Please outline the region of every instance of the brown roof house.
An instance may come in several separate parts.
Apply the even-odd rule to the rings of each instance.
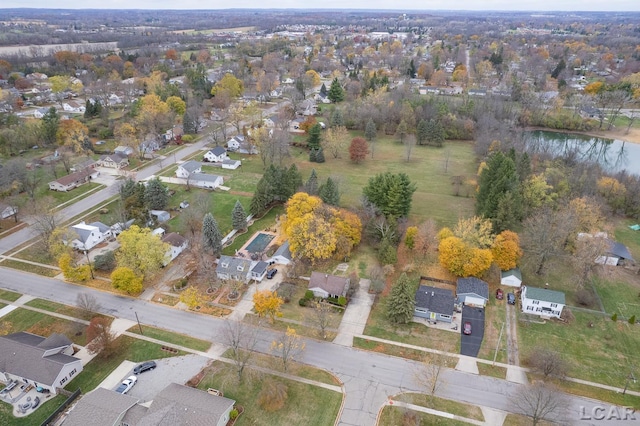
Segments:
[[[346,296],[348,290],[350,285],[350,281],[348,278],[331,275],[313,271],[307,288],[312,291],[316,297],[324,298]]]
[[[49,189],[52,190],[66,192],[75,188],[98,177],[100,175],[99,171],[92,168],[87,168],[82,170],[69,174],[49,183]]]
[[[0,381],[7,382],[17,382],[47,389],[55,395],[58,388],[62,388],[79,373],[83,370],[81,360],[72,356],[73,352],[72,342],[65,336],[55,333],[47,338],[25,332],[19,332],[0,337]]]

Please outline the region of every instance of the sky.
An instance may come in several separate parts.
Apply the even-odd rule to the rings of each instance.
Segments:
[[[454,1],[448,0],[396,0],[392,2],[388,0],[327,0],[312,2],[301,0],[283,0],[275,1],[253,0],[236,0],[232,2],[217,0],[212,1],[202,0],[47,0],[3,0],[0,4],[0,8],[46,8],[69,9],[207,9],[248,8],[263,9],[267,8],[288,9],[318,8],[325,9],[336,9],[347,8],[351,9],[436,10],[494,10],[517,11],[640,11],[640,0],[473,0]]]

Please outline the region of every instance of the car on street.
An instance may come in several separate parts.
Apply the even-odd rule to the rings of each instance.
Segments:
[[[463,333],[466,335],[470,335],[472,332],[472,327],[471,322],[468,321],[464,323],[463,328]]]
[[[272,279],[276,274],[278,270],[274,268],[269,270],[266,275],[267,279]]]
[[[155,369],[157,365],[155,361],[148,361],[143,363],[136,366],[133,370],[134,374],[138,375],[138,374],[151,370]]]
[[[125,394],[131,390],[136,383],[137,381],[137,377],[135,376],[130,376],[122,382],[118,388],[116,390],[117,393]]]
[[[499,300],[503,300],[503,290],[499,288],[498,288],[496,292],[496,299]]]
[[[507,300],[509,304],[514,305],[516,304],[516,300],[515,295],[514,293],[508,293],[507,296]]]

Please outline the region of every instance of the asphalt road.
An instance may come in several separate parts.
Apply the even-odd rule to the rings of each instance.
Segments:
[[[374,425],[378,411],[388,397],[403,391],[423,391],[414,377],[421,364],[410,360],[351,348],[326,342],[307,339],[305,351],[301,358],[302,362],[331,371],[343,381],[346,394],[344,409],[339,424],[359,426]],[[0,267],[0,287],[10,290],[66,304],[74,305],[78,293],[85,292],[94,295],[102,307],[101,312],[118,317],[135,320],[135,312],[142,323],[189,335],[214,342],[221,342],[224,320],[188,312],[70,284],[61,281],[24,272]],[[509,399],[523,386],[508,381],[451,370],[446,370],[442,375],[442,383],[436,394],[443,397],[511,412],[515,411]],[[603,421],[595,423],[580,420],[580,407],[584,406],[588,414],[599,402],[588,399],[569,396],[565,414],[573,424],[622,425],[638,424],[638,421]],[[268,352],[271,343],[279,334],[267,329],[260,329],[257,351]]]
[[[461,338],[460,354],[469,356],[477,357],[481,346],[484,334],[484,329],[485,315],[484,308],[479,308],[471,307],[464,305],[462,311],[461,327],[462,329],[460,334]],[[466,336],[463,332],[465,322],[471,322],[472,333]]]

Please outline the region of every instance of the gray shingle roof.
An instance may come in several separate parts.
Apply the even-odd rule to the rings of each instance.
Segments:
[[[189,160],[181,164],[180,167],[190,173],[192,173],[196,170],[200,168],[201,168],[201,163],[193,160]]]
[[[259,261],[252,267],[251,271],[256,274],[261,275],[265,272],[268,266],[268,264],[267,263],[263,261]]]
[[[565,295],[563,292],[546,289],[531,287],[526,287],[525,292],[525,297],[529,299],[535,300],[546,301],[552,303],[565,304]]]
[[[93,222],[88,225],[93,226],[94,226],[98,228],[102,234],[103,233],[104,233],[111,230],[111,228],[103,223],[101,222]]]
[[[421,285],[415,295],[415,307],[427,309],[431,312],[447,315],[452,315],[454,308],[454,296],[453,291],[434,287]]]
[[[250,268],[251,262],[247,259],[222,255],[219,260],[216,270],[217,273],[230,274],[236,274],[241,273],[242,275],[246,275],[250,272]],[[242,266],[242,271],[238,270],[238,266]]]
[[[209,151],[214,155],[219,156],[224,154],[226,153],[226,149],[225,148],[220,146],[217,146],[213,148]]]
[[[614,255],[620,258],[630,260],[634,260],[628,249],[624,244],[610,240],[608,240],[609,244],[609,253]]]
[[[176,233],[173,233],[173,232],[166,235],[162,238],[162,241],[171,245],[175,247],[179,247],[183,246],[186,242],[186,238]]]
[[[343,294],[348,283],[348,278],[340,277],[327,274],[320,272],[315,271],[312,272],[308,286],[309,289],[314,288],[319,288],[325,290],[328,294],[341,295]]]
[[[273,255],[272,257],[279,256],[281,256],[286,258],[290,260],[292,259],[292,256],[290,250],[289,241],[286,241],[279,247]]]
[[[458,278],[457,282],[456,295],[467,294],[475,294],[487,300],[489,299],[488,284],[482,280],[475,277],[470,277],[466,278]]]
[[[96,388],[95,390],[85,395],[80,399],[69,413],[62,425],[65,426],[114,426],[124,413],[135,405],[139,400],[128,395],[122,394],[103,388]]]
[[[220,177],[218,175],[214,175],[203,173],[196,173],[189,177],[190,178],[192,182],[214,182],[214,183],[218,181]]]
[[[103,155],[100,158],[101,161],[108,160],[112,161],[116,163],[120,163],[124,161],[124,160],[128,160],[128,158],[125,154],[113,153],[115,154]]]

